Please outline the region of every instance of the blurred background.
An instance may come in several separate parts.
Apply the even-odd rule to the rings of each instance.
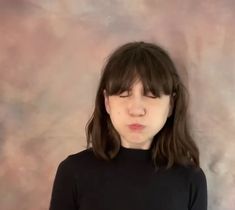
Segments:
[[[115,0],[111,1],[103,0],[66,0],[0,0],[0,166],[0,210],[44,210],[48,209],[53,181],[58,164],[69,155],[84,150],[86,145],[85,132],[85,125],[93,110],[95,96],[101,70],[107,57],[113,49],[126,42],[143,40],[158,43],[167,50],[175,62],[190,92],[190,115],[192,119],[192,131],[201,153],[201,166],[207,176],[208,186],[208,210],[233,210],[235,206],[235,77],[235,1],[231,0],[171,0]]]

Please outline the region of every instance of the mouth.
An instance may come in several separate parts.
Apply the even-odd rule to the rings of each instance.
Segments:
[[[139,131],[144,129],[146,127],[144,125],[140,124],[132,124],[128,125],[129,128],[130,129],[134,131]]]

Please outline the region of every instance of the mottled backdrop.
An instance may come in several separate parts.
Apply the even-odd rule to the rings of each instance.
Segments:
[[[117,0],[113,1],[101,0],[66,0],[0,0],[0,166],[0,210],[44,210],[48,209],[52,185],[58,163],[72,153],[78,152],[85,148],[85,133],[84,128],[93,108],[95,93],[103,64],[107,56],[115,47],[128,41],[139,40],[151,41],[160,44],[168,50],[175,61],[190,91],[191,96],[190,111],[192,118],[193,133],[201,152],[201,165],[206,174],[208,181],[209,210],[231,210],[235,209],[235,80],[235,0],[173,0]]]

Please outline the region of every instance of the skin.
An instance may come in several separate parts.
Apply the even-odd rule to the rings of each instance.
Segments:
[[[143,85],[138,79],[133,85],[128,95],[128,90],[118,95],[107,96],[104,89],[105,106],[106,110],[110,117],[112,123],[114,127],[120,135],[121,139],[121,145],[126,148],[145,149],[149,149],[153,138],[161,129],[164,125],[167,119],[170,115],[173,107],[171,97],[168,95],[162,95],[159,99],[159,97],[152,98],[155,97],[150,93],[143,95]],[[137,123],[146,126],[143,130],[131,130],[127,125]]]

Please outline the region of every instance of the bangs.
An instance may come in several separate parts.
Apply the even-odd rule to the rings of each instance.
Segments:
[[[112,64],[109,68],[107,73],[105,88],[108,95],[117,95],[125,91],[129,91],[132,87],[135,82],[139,80],[143,84],[143,88],[144,94],[150,91],[154,95],[158,97],[162,95],[171,95],[174,90],[176,85],[174,81],[171,69],[174,68],[173,64],[164,58],[160,58],[152,53],[146,50],[131,50],[133,51],[124,52],[120,57],[116,57]]]

